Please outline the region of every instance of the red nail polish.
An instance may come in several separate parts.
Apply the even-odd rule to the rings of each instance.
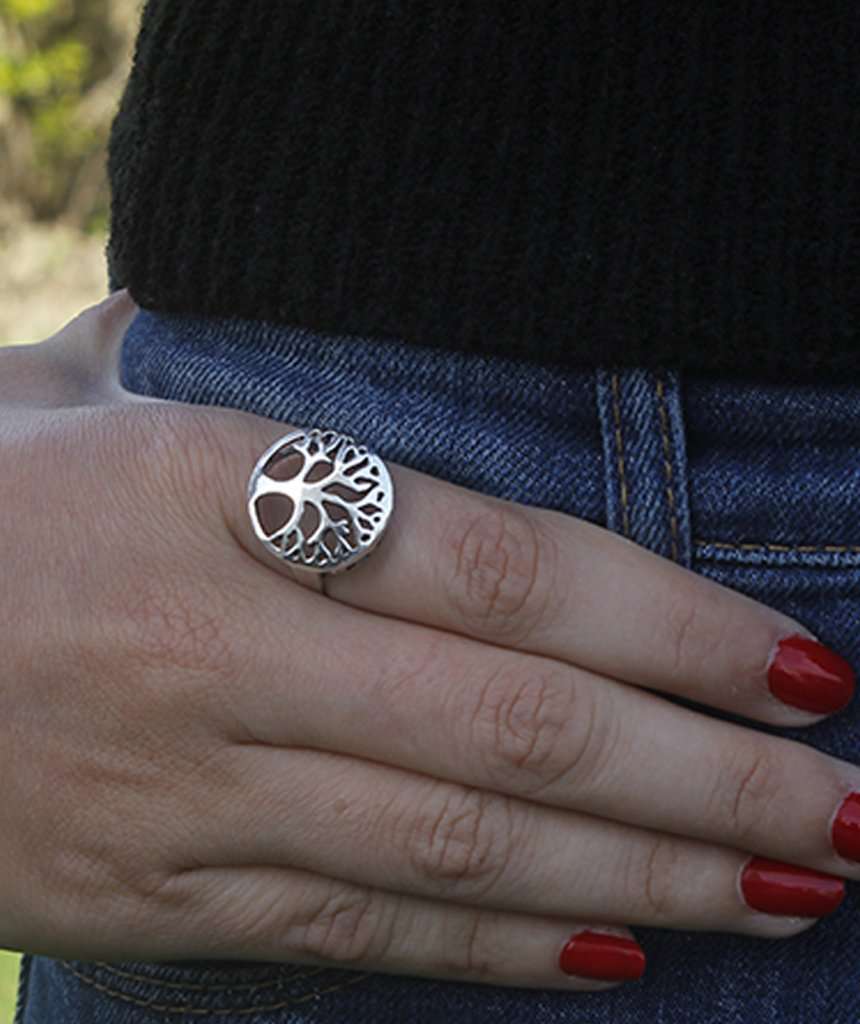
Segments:
[[[741,887],[745,901],[751,908],[768,914],[804,917],[820,917],[835,911],[845,897],[845,885],[842,879],[826,874],[764,858],[752,858],[744,869],[741,878]]]
[[[851,701],[854,691],[854,673],[849,663],[830,649],[815,641],[796,634],[779,641],[776,655],[768,671],[768,682],[770,690],[778,699],[791,706],[819,714],[831,713],[841,710]]]
[[[844,800],[837,813],[832,828],[832,842],[837,853],[844,858],[855,861],[860,861],[860,793],[852,793]]]
[[[635,941],[618,936],[590,931],[583,931],[572,936],[561,952],[559,962],[560,968],[565,974],[605,981],[624,981],[635,980],[641,977],[645,968],[645,953]]]

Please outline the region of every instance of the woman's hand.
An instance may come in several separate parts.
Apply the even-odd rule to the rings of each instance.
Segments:
[[[116,381],[117,346],[136,308],[121,292],[37,347],[0,351],[0,640],[0,945],[56,956],[107,960],[224,958],[321,963],[501,984],[572,988],[600,987],[584,976],[634,976],[642,967],[635,945],[589,958],[589,933],[624,939],[629,924],[788,937],[839,904],[843,883],[815,872],[859,878],[860,865],[836,854],[833,835],[857,858],[856,832],[832,822],[848,796],[860,790],[860,770],[805,746],[707,716],[661,698],[667,692],[777,725],[807,724],[850,700],[853,684],[847,665],[821,648],[779,643],[810,634],[795,621],[585,521],[484,496],[392,465],[397,507],[379,551],[353,573],[328,578],[325,597],[286,578],[256,543],[246,520],[245,487],[256,459],[288,426],[234,411],[132,397]],[[780,872],[752,855],[813,870]]]

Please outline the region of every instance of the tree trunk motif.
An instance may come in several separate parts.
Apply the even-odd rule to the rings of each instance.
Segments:
[[[258,537],[274,555],[300,567],[329,573],[348,568],[377,544],[387,523],[393,504],[393,486],[384,461],[349,437],[337,432],[313,429],[290,434],[278,441],[260,459],[249,483],[248,505],[253,527]]]

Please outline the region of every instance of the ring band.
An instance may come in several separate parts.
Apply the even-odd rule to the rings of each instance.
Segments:
[[[389,524],[394,499],[393,484],[384,460],[351,437],[333,430],[313,428],[293,431],[276,441],[260,456],[249,478],[246,504],[254,533],[265,549],[324,593],[324,576],[349,570],[375,549]]]

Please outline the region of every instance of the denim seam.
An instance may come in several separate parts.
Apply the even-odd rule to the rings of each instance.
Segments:
[[[768,542],[729,542],[699,539],[694,540],[695,545],[740,550],[768,550],[782,552],[814,553],[821,551],[835,553],[845,552],[860,553],[860,545],[821,544],[815,545],[787,545]]]
[[[100,983],[78,971],[65,961],[58,961],[64,968],[81,981],[101,992],[131,1004],[165,1013],[176,1014],[223,1016],[230,1014],[246,1014],[267,1012],[297,1006],[358,984],[371,976],[368,972],[343,982],[300,996],[270,1004],[260,1004],[244,1007],[195,1007],[161,1004],[153,1000],[140,999]]]
[[[223,990],[258,990],[285,982],[292,983],[299,980],[305,980],[325,972],[328,968],[320,967],[300,973],[291,973],[277,969],[277,973],[271,973],[270,980],[241,983],[199,984],[172,982],[154,978],[150,975],[139,974],[119,969],[107,963],[96,961],[95,965],[101,970],[119,977],[155,985],[162,988],[191,992],[196,991],[215,992]]]
[[[631,534],[628,507],[628,494],[620,409],[619,400],[619,390],[618,373],[612,372],[613,409],[615,424],[615,436],[619,475],[619,482],[622,510],[622,521],[624,534],[629,538]]]
[[[671,536],[672,560],[679,562],[679,536],[675,496],[673,486],[673,468],[674,450],[670,443],[669,433],[665,403],[663,379],[655,373],[655,383],[658,399],[658,408],[662,438],[664,471],[666,480],[665,487],[667,498]]]

